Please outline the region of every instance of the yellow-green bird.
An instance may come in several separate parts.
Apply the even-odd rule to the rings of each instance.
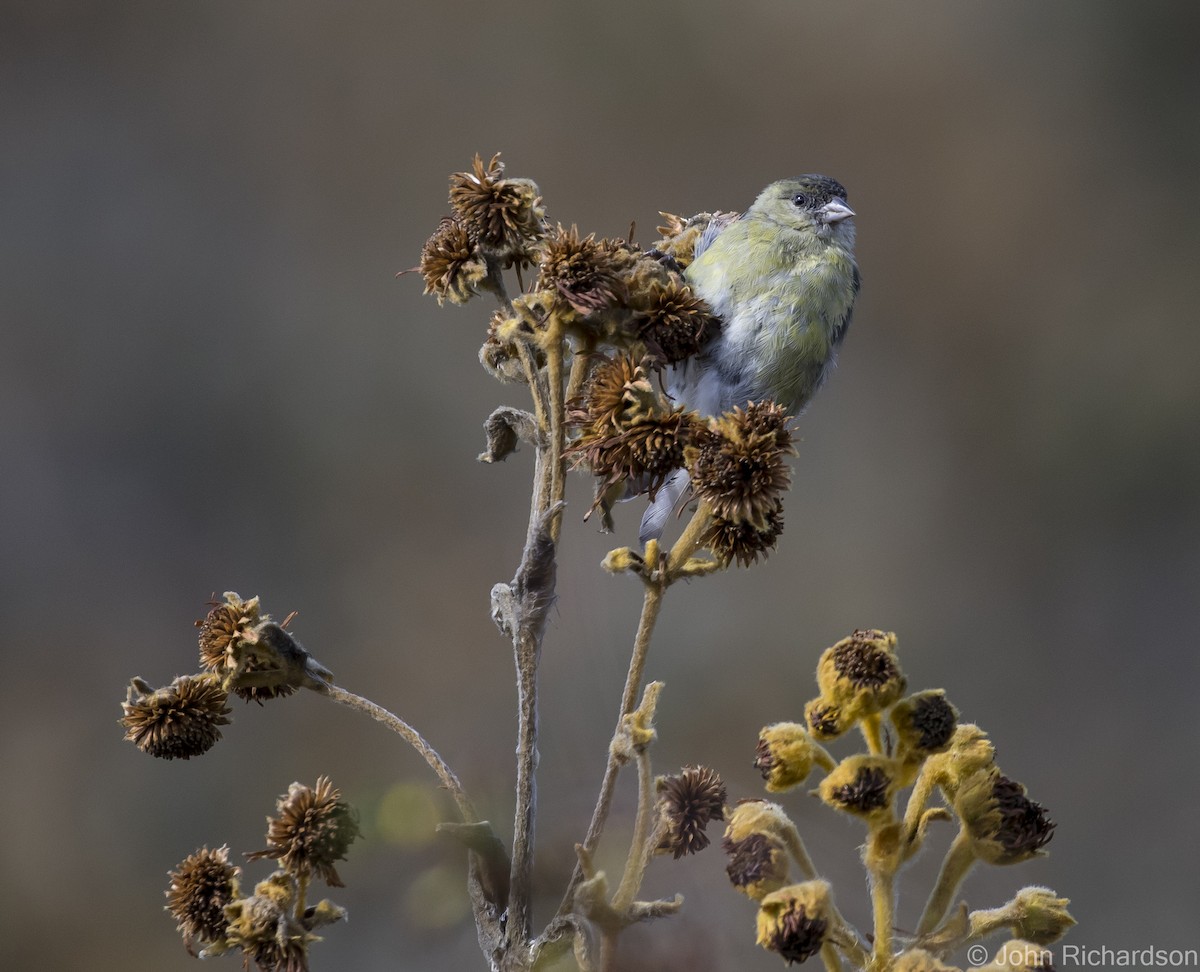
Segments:
[[[704,415],[715,415],[751,401],[772,398],[796,415],[805,407],[827,376],[850,322],[860,279],[854,252],[855,229],[844,186],[828,176],[808,174],[770,184],[743,215],[728,223],[714,221],[698,241],[694,258],[684,272],[688,283],[722,320],[719,334],[697,355],[667,370],[667,390],[677,402]],[[639,533],[642,542],[661,535],[670,513],[687,485],[686,471],[680,470],[668,480],[644,515]]]

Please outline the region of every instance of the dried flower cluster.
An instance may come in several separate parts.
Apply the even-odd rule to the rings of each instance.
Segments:
[[[743,801],[730,814],[724,842],[732,885],[759,904],[757,942],[790,962],[801,962],[828,948],[827,965],[844,960],[857,967],[898,970],[952,970],[941,961],[963,945],[998,931],[1008,931],[1021,944],[1044,946],[1058,939],[1074,923],[1066,909],[1067,901],[1045,888],[1028,887],[998,910],[970,912],[955,903],[960,884],[973,863],[1014,864],[1042,854],[1055,829],[1042,806],[1029,799],[1023,786],[1004,775],[994,764],[994,749],[978,726],[958,723],[958,714],[940,689],[904,696],[907,683],[896,654],[896,635],[878,630],[858,630],[822,653],[817,667],[818,697],[807,703],[805,723],[776,723],[761,730],[754,760],[770,792],[782,792],[804,784],[816,769],[824,774],[815,792],[827,806],[863,821],[868,831],[862,857],[869,873],[874,911],[873,936],[862,935],[845,922],[832,904],[830,887],[819,877],[796,828],[782,806],[762,800]],[[914,937],[897,942],[894,929],[895,879],[901,867],[921,850],[930,823],[953,818],[959,826]],[[867,749],[837,761],[821,744],[858,727]],[[930,807],[928,802],[939,789],[947,805]],[[806,880],[789,885],[793,864]],[[899,807],[900,793],[911,790],[905,807]]]
[[[277,804],[277,817],[268,817],[268,850],[245,855],[250,859],[275,858],[282,867],[256,886],[252,894],[243,896],[239,885],[240,869],[229,862],[227,846],[214,851],[206,847],[189,856],[170,872],[166,909],[174,918],[189,953],[204,958],[239,950],[247,967],[252,961],[260,972],[303,972],[308,969],[308,948],[320,939],[314,930],[347,917],[345,910],[326,899],[313,906],[306,905],[306,892],[314,874],[333,886],[343,886],[332,864],[342,859],[358,832],[355,815],[327,778],[319,778],[315,789],[294,782]]]
[[[220,727],[230,723],[231,710],[226,703],[230,694],[258,702],[287,696],[302,687],[324,692],[332,677],[283,627],[261,612],[258,597],[243,601],[236,593],[227,592],[223,602],[214,603],[206,617],[198,622],[200,673],[176,677],[168,686],[156,689],[139,677],[131,680],[120,723],[126,729],[125,738],[150,755],[165,759],[188,759],[208,751],[221,737]]]

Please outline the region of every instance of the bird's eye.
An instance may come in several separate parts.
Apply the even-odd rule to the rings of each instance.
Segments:
[[[810,201],[808,195],[804,193],[798,193],[793,196],[792,202],[796,207],[801,208],[807,207]]]

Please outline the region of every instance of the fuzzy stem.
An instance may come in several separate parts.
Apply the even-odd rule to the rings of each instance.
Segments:
[[[952,905],[959,887],[976,860],[976,856],[969,833],[963,827],[955,837],[942,863],[938,877],[917,927],[917,936],[928,934],[938,926]]]
[[[564,459],[566,426],[563,365],[564,345],[563,340],[555,340],[547,352],[547,368],[551,408],[550,423],[550,506],[563,500],[565,489],[565,464]],[[563,517],[559,513],[550,524],[551,537],[557,543]]]
[[[870,881],[873,913],[874,942],[870,963],[872,968],[881,972],[889,967],[892,956],[892,945],[894,922],[894,894],[895,872],[891,867],[884,867],[872,873]]]
[[[671,550],[667,560],[668,583],[672,582],[680,576],[679,571],[699,548],[701,540],[711,521],[711,509],[707,502],[701,501],[697,509]]]
[[[614,732],[619,731],[624,717],[634,710],[644,671],[647,652],[660,609],[665,586],[664,582],[647,581],[645,585],[644,600],[624,688],[621,705]],[[581,846],[586,854],[590,855],[598,844],[610,809],[620,764],[610,748],[609,754],[600,790],[587,833]],[[559,916],[572,911],[575,890],[584,878],[582,866],[577,863],[558,911]]]
[[[781,834],[784,842],[796,863],[805,880],[816,880],[819,875],[809,855],[797,828],[790,826]]]
[[[821,948],[821,957],[827,972],[842,972],[842,963],[836,947],[827,941]]]
[[[479,821],[476,812],[457,777],[441,757],[415,729],[402,719],[377,704],[337,686],[330,684],[321,693],[339,703],[366,714],[385,725],[403,738],[422,756],[437,775],[446,789],[451,793],[464,822],[470,823]]]
[[[917,832],[921,817],[936,785],[934,776],[928,759],[922,767],[911,792],[906,807],[904,818],[904,835],[906,842],[912,842]]]
[[[307,906],[306,903],[307,892],[310,881],[310,875],[307,873],[301,873],[297,878],[297,891],[293,916],[298,923],[302,921]]]
[[[652,850],[652,829],[655,816],[655,806],[654,791],[649,754],[644,749],[637,754],[638,784],[639,797],[634,829],[626,864],[619,887],[612,900],[612,907],[619,914],[624,914],[632,903],[641,885]]]
[[[873,755],[882,755],[884,751],[882,727],[882,720],[879,713],[874,713],[862,718],[859,724],[868,748],[869,753]]]

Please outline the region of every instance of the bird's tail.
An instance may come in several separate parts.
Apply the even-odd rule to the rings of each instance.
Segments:
[[[669,518],[677,503],[688,487],[690,481],[686,469],[678,469],[672,473],[658,490],[655,497],[646,510],[642,518],[639,531],[639,541],[644,543],[651,539],[659,539],[664,531]]]

